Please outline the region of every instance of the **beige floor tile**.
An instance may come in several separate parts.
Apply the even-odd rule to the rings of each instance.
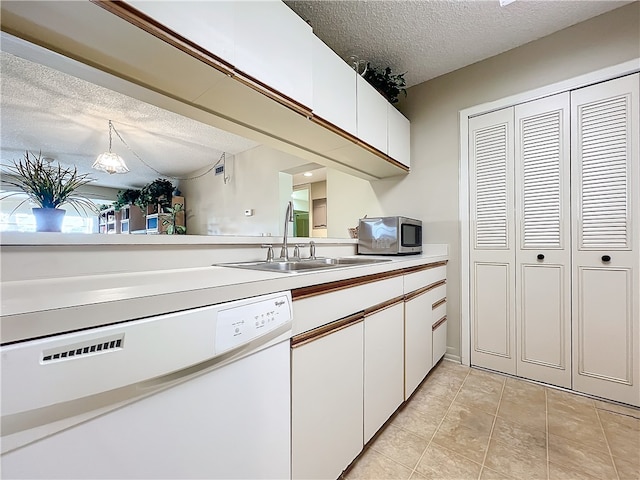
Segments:
[[[602,401],[595,401],[596,408],[600,410],[623,414],[629,416],[640,419],[640,408],[620,405],[608,402]]]
[[[411,401],[401,410],[397,414],[389,424],[401,428],[424,438],[430,440],[443,418],[441,414],[433,414],[413,405]]]
[[[620,480],[640,480],[640,465],[616,457],[613,458]]]
[[[469,371],[469,375],[473,377],[483,378],[485,379],[498,381],[502,384],[507,377],[497,372],[494,372],[487,370],[472,367]]]
[[[480,480],[513,480],[513,477],[508,476],[499,472],[497,472],[485,466],[482,470],[481,477],[480,475]]]
[[[491,393],[468,386],[465,383],[456,397],[454,404],[460,404],[468,407],[477,409],[493,415],[495,415],[497,411],[500,398],[500,392],[495,393]]]
[[[451,378],[441,376],[433,379],[428,378],[415,393],[414,396],[420,393],[427,395],[441,397],[451,402],[458,392],[462,384],[464,379],[455,377]]]
[[[600,420],[601,420],[612,455],[636,464],[640,467],[640,419],[605,411],[599,411]]]
[[[368,448],[365,452],[345,475],[348,480],[356,480],[360,479],[367,480],[377,479],[382,480],[406,480],[411,476],[412,470],[392,460],[376,451]]]
[[[389,424],[370,446],[370,448],[385,455],[401,464],[413,469],[424,452],[429,442],[429,440],[397,427]]]
[[[595,402],[591,401],[587,402],[582,402],[583,398],[578,396],[574,398],[564,396],[560,396],[553,393],[548,395],[547,407],[548,411],[558,415],[586,421],[596,423],[598,422],[596,413]]]
[[[595,403],[593,399],[574,393],[569,392],[552,388],[547,388],[547,398],[548,402],[555,403],[564,403],[568,405],[574,405],[595,406]]]
[[[488,445],[489,437],[489,431],[482,433],[475,429],[466,428],[462,423],[449,421],[445,421],[440,427],[433,438],[433,442],[478,463],[482,462]]]
[[[610,479],[616,479],[616,474],[613,465],[611,456],[607,453],[592,449],[580,444],[567,439],[550,434],[548,450],[549,457],[549,462],[563,466],[568,469],[582,474],[591,475],[601,480]]]
[[[522,380],[511,378],[506,378],[503,394],[503,399],[507,401],[518,402],[524,402],[535,405],[539,405],[543,408],[546,408],[546,400],[545,387]]]
[[[488,435],[492,427],[495,416],[478,409],[457,403],[457,398],[451,406],[444,419],[443,424],[450,424],[454,426],[462,426],[479,433]]]
[[[480,473],[481,465],[470,460],[444,447],[432,443],[427,449],[416,469],[421,474],[421,478],[430,479],[454,480],[477,479]]]
[[[561,411],[549,409],[548,414],[548,430],[549,434],[553,434],[595,449],[608,453],[607,445],[604,434],[596,415],[595,420],[587,420],[563,414]]]
[[[522,425],[544,431],[546,430],[546,413],[544,403],[540,404],[536,402],[523,400],[517,400],[507,399],[503,394],[497,415],[502,418],[522,424]]]
[[[540,456],[514,449],[510,446],[497,441],[492,438],[486,458],[485,465],[491,469],[515,478],[532,480],[537,479],[547,479],[547,464],[546,455]]]
[[[492,434],[492,440],[496,440],[509,447],[516,452],[525,454],[529,454],[544,458],[546,458],[546,453],[547,445],[546,434],[544,431],[525,426],[502,418],[497,418]]]
[[[582,472],[577,472],[561,465],[549,462],[549,480],[597,480],[596,478],[586,474]]]
[[[453,396],[449,397],[434,394],[427,389],[423,388],[419,388],[415,393],[411,399],[410,403],[417,408],[429,413],[431,416],[443,418],[445,414],[452,402]]]

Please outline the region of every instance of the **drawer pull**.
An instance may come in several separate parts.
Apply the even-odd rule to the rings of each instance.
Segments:
[[[538,254],[537,257],[538,260],[544,260],[545,257],[544,254]]]
[[[611,261],[611,257],[608,255],[603,255],[601,258],[602,262],[607,263]]]
[[[444,323],[445,323],[447,319],[446,315],[439,320],[432,326],[432,331],[434,331]]]

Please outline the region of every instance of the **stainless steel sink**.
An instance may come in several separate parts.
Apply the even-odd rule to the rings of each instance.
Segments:
[[[291,273],[310,271],[317,270],[322,270],[339,267],[344,267],[360,265],[366,265],[390,261],[390,259],[358,258],[357,257],[342,257],[338,258],[327,258],[305,259],[294,261],[278,261],[268,262],[264,261],[252,262],[244,262],[221,264],[217,266],[223,266],[255,270]]]

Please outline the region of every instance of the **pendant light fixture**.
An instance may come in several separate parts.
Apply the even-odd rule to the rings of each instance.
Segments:
[[[112,132],[113,128],[112,121],[109,119],[109,151],[99,155],[91,168],[111,174],[118,173],[120,174],[129,172],[129,169],[122,158],[117,154],[112,152]]]

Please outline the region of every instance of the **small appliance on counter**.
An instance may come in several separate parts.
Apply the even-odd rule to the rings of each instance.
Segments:
[[[418,254],[422,253],[422,221],[400,216],[391,216],[389,217],[365,218],[359,220],[358,233],[358,254],[395,255]]]

